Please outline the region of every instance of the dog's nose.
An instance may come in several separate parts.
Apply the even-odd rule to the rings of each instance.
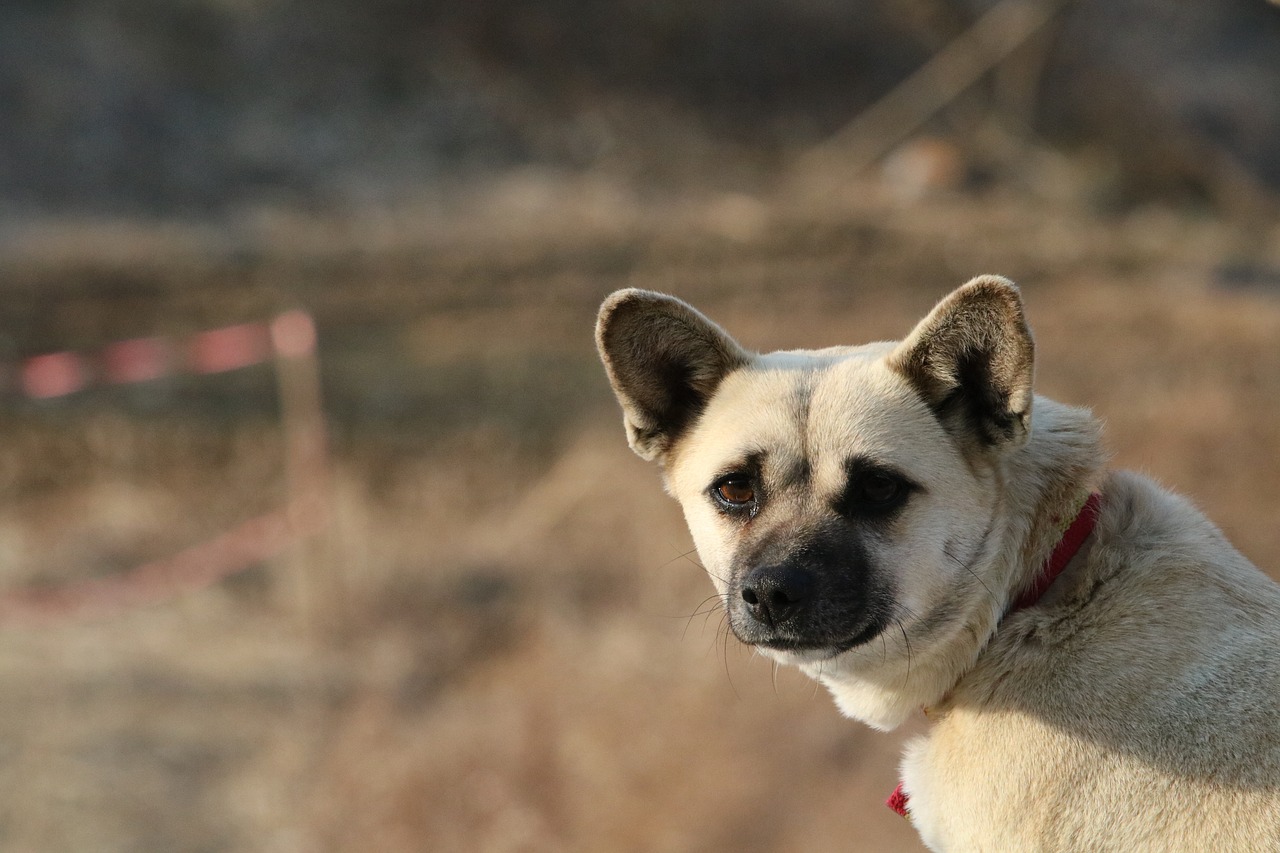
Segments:
[[[771,566],[754,569],[748,576],[740,594],[753,618],[766,626],[775,627],[802,611],[813,593],[814,582],[811,574],[803,569],[785,566]]]

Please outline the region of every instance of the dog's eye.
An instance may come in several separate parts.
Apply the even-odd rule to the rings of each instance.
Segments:
[[[718,481],[713,488],[713,494],[721,503],[730,507],[744,507],[754,502],[756,497],[755,489],[750,478],[742,475],[731,475]]]
[[[915,487],[911,481],[891,471],[872,466],[855,464],[851,466],[848,483],[845,491],[836,502],[836,510],[847,517],[878,518],[891,515],[906,502]]]
[[[876,506],[882,506],[890,504],[897,500],[903,487],[901,481],[887,474],[881,473],[872,473],[862,478],[858,486],[859,496],[865,504]]]

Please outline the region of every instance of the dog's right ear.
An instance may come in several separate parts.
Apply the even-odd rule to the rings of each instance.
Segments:
[[[614,392],[622,408],[629,444],[642,459],[662,461],[680,436],[700,414],[725,375],[748,362],[750,355],[714,323],[680,299],[650,291],[627,289],[612,293],[601,306],[596,329],[596,343]]]

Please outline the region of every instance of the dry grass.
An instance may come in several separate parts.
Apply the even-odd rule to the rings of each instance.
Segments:
[[[945,290],[976,271],[1004,271],[1023,281],[1039,344],[1041,390],[1103,415],[1118,464],[1146,470],[1197,499],[1260,565],[1280,567],[1275,527],[1280,432],[1280,300],[1213,288],[1214,266],[1250,246],[1225,226],[1150,213],[1112,222],[1010,200],[946,200],[906,209],[869,200],[816,211],[794,203],[720,198],[681,206],[666,223],[652,210],[573,220],[580,230],[451,235],[416,255],[397,243],[311,288],[292,291],[320,317],[336,435],[333,525],[303,552],[164,605],[103,620],[0,633],[0,847],[16,850],[744,851],[921,849],[907,825],[879,804],[893,786],[900,735],[879,735],[839,718],[828,699],[792,672],[777,673],[726,637],[675,505],[662,494],[655,472],[630,454],[589,342],[594,306],[611,287],[632,284],[681,292],[760,349],[898,337]],[[0,570],[8,585],[102,573],[197,540],[279,500],[279,440],[270,417],[159,417],[102,405],[11,413],[0,453]],[[157,292],[157,316],[196,299],[178,287]],[[203,291],[198,315],[217,315],[217,291]],[[247,291],[228,284],[229,302],[242,307]]]

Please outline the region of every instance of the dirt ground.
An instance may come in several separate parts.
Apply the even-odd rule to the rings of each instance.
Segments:
[[[747,652],[726,634],[675,504],[663,494],[655,471],[630,453],[590,340],[596,305],[614,287],[645,286],[683,295],[759,350],[897,338],[948,289],[979,272],[1001,272],[1022,283],[1038,342],[1040,392],[1094,409],[1105,421],[1116,464],[1145,471],[1196,499],[1250,558],[1279,577],[1280,369],[1280,231],[1265,221],[1234,222],[1152,208],[1102,216],[1087,207],[994,192],[901,200],[872,179],[824,199],[725,193],[682,199],[647,199],[607,182],[516,174],[451,212],[346,222],[266,221],[239,244],[180,228],[47,227],[13,243],[6,257],[4,351],[19,354],[240,321],[301,304],[317,319],[332,451],[331,524],[302,547],[197,592],[95,619],[0,627],[0,849],[50,851],[920,851],[910,827],[880,804],[896,782],[895,760],[905,733],[880,734],[840,717],[823,691]],[[107,575],[195,543],[279,502],[285,493],[275,378],[266,366],[219,379],[183,379],[40,404],[11,395],[0,414],[0,581],[8,590]]]

